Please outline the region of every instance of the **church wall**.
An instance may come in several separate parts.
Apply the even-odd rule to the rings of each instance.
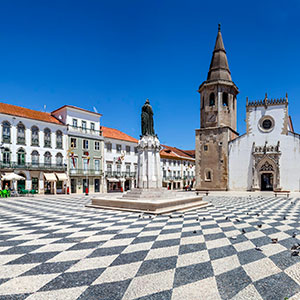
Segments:
[[[247,117],[249,133],[242,136],[230,142],[229,147],[229,190],[250,190],[252,186],[253,170],[252,166],[253,162],[252,154],[253,144],[264,147],[266,141],[268,146],[276,146],[279,140],[280,144],[279,149],[281,153],[279,161],[280,183],[280,187],[284,190],[299,191],[300,187],[300,142],[299,135],[291,133],[285,134],[287,130],[286,118],[287,114],[287,105],[278,105],[265,108],[264,106],[258,107],[247,107]],[[271,116],[275,123],[273,129],[268,132],[264,132],[260,127],[259,122],[264,116]]]

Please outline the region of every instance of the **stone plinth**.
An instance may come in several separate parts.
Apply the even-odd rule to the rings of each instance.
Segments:
[[[160,162],[160,152],[161,148],[159,140],[156,136],[149,136],[145,135],[147,136],[142,136],[138,143],[138,162],[137,187],[141,189],[153,189],[162,187],[162,180]]]

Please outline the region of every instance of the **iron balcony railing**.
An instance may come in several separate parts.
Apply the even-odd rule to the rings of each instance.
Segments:
[[[107,171],[108,172],[105,172],[106,177],[123,178],[135,178],[136,176],[136,172],[119,172],[115,171],[111,172]]]
[[[82,133],[84,133],[92,135],[98,135],[102,136],[102,132],[101,130],[97,130],[84,127],[70,125],[66,125],[68,126],[68,130],[72,131],[76,131]]]
[[[17,139],[17,144],[24,145],[25,145],[25,137],[18,136]]]
[[[67,170],[67,166],[65,165],[47,164],[35,162],[30,163],[26,163],[10,162],[0,161],[0,169],[14,169],[33,170],[40,170],[59,171],[65,171]]]
[[[70,175],[77,176],[101,176],[103,175],[103,171],[102,170],[92,169],[70,169],[69,172]]]
[[[181,180],[183,178],[180,176],[164,176],[163,179],[165,181],[177,180]]]

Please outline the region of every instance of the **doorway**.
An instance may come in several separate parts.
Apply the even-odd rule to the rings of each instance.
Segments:
[[[71,193],[76,193],[76,179],[72,178],[71,181]]]
[[[262,173],[261,176],[261,191],[273,191],[273,174],[271,173]]]
[[[100,192],[100,180],[99,179],[95,179],[94,184],[94,192]]]

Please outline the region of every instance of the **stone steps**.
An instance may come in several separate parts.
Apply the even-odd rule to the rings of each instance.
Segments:
[[[184,211],[201,207],[207,206],[207,202],[202,201],[202,196],[193,196],[186,198],[166,199],[161,200],[143,199],[136,200],[132,199],[116,198],[96,198],[92,199],[92,203],[86,207],[90,207],[106,209],[113,209],[154,214],[163,214],[176,211]]]

